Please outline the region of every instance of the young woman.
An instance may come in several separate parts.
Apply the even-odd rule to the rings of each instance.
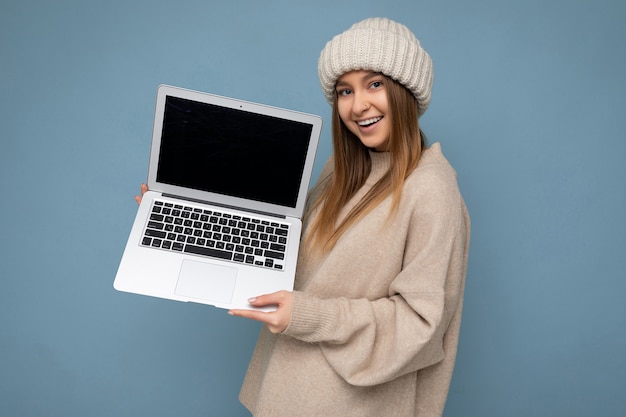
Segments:
[[[469,217],[456,180],[456,173],[444,157],[437,142],[427,149],[417,122],[430,103],[433,63],[413,34],[405,26],[381,17],[361,21],[327,43],[319,59],[319,77],[326,97],[332,106],[333,153],[311,193],[294,291],[261,295],[249,301],[255,306],[278,305],[276,312],[237,310],[229,314],[265,322],[240,394],[240,401],[257,417],[274,416],[437,416],[442,415],[456,357],[469,245]]]
[[[372,18],[359,22],[327,43],[319,58],[319,76],[324,93],[332,108],[333,152],[310,195],[294,291],[260,295],[249,302],[255,306],[277,305],[277,311],[233,310],[228,313],[265,323],[249,366],[239,400],[257,417],[440,416],[443,412],[454,365],[459,332],[469,244],[469,217],[456,180],[456,173],[444,157],[437,142],[427,149],[417,121],[431,102],[432,61],[413,34],[405,26],[384,18]]]

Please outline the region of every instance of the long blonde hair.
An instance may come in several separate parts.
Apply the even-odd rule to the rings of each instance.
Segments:
[[[384,76],[390,113],[386,116],[391,118],[391,128],[388,150],[391,154],[392,161],[389,171],[376,183],[338,225],[337,220],[341,210],[364,184],[371,172],[371,162],[368,149],[344,124],[339,115],[336,96],[333,103],[332,118],[332,129],[334,160],[334,171],[332,177],[325,183],[319,196],[308,211],[308,216],[319,207],[319,213],[310,226],[304,242],[310,249],[319,250],[324,253],[332,249],[337,241],[346,230],[372,210],[388,196],[393,195],[391,214],[398,208],[404,181],[417,165],[425,144],[425,138],[419,127],[418,118],[418,104],[414,97],[405,87],[388,77]]]

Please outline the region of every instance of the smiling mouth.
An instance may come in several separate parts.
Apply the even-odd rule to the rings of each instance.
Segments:
[[[378,117],[372,118],[360,121],[357,121],[357,124],[361,127],[365,127],[370,126],[376,123],[382,119],[382,115]]]

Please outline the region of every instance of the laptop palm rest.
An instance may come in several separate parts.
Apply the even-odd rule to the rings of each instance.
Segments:
[[[237,269],[208,263],[188,260],[184,260],[181,267],[176,288],[176,294],[185,297],[204,300],[217,303],[230,303],[232,299],[237,277]]]

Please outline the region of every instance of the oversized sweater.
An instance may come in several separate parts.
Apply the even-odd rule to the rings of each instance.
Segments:
[[[295,283],[293,308],[290,324],[282,334],[274,335],[264,328],[261,332],[240,393],[240,401],[257,417],[403,417],[442,416],[455,361],[461,319],[463,294],[468,257],[470,226],[468,212],[458,188],[455,172],[443,155],[439,144],[435,143],[423,153],[418,165],[405,182],[398,211],[390,217],[391,196],[345,232],[328,254],[316,258],[301,250]],[[342,216],[350,210],[389,168],[391,162],[389,153],[371,153],[372,171],[366,183],[345,207]],[[333,175],[330,161],[322,172],[318,184]],[[316,199],[320,186],[315,186],[310,199]]]

